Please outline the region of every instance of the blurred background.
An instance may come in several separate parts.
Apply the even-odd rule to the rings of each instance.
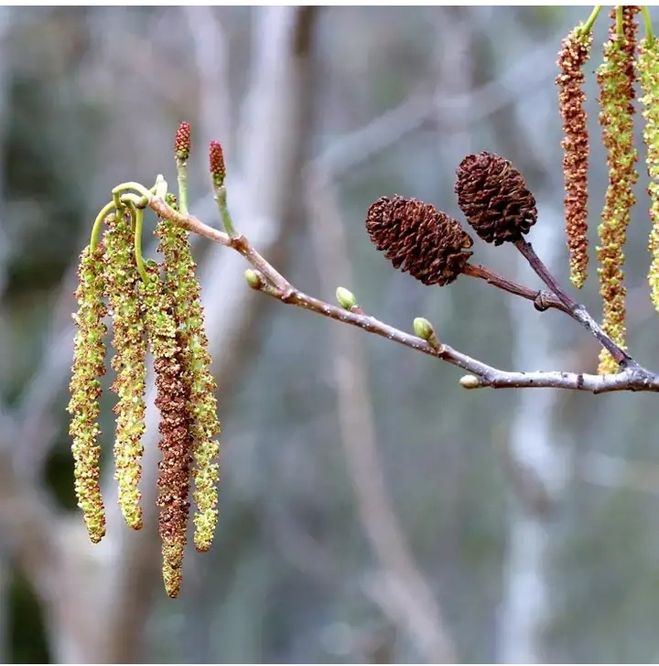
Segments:
[[[540,219],[530,236],[541,256],[568,282],[562,216],[561,130],[554,81],[559,42],[590,8],[176,8],[0,8],[0,13],[0,662],[50,662],[653,661],[659,659],[659,462],[656,398],[650,395],[591,395],[545,391],[463,391],[457,369],[362,332],[277,303],[246,287],[243,259],[227,250],[196,240],[223,427],[221,518],[216,542],[210,554],[187,553],[182,594],[172,602],[163,592],[153,495],[157,448],[157,415],[149,411],[143,491],[148,512],[144,530],[134,534],[118,519],[112,480],[112,395],[104,393],[102,418],[109,533],[98,547],[90,544],[75,505],[66,404],[73,335],[75,268],[95,215],[117,182],[136,179],[150,186],[160,171],[174,184],[173,134],[182,119],[192,122],[191,210],[208,223],[219,224],[206,173],[206,143],[219,138],[225,147],[230,205],[239,228],[299,288],[330,301],[338,284],[353,290],[365,311],[408,331],[415,316],[429,317],[444,341],[501,368],[595,370],[598,348],[586,334],[557,312],[543,312],[465,277],[441,291],[395,271],[368,241],[362,222],[369,203],[382,194],[414,195],[459,217],[453,190],[455,168],[465,154],[486,149],[501,153],[521,169],[538,201]],[[658,327],[646,284],[649,221],[642,177],[627,252],[629,347],[642,363],[659,366]],[[595,105],[594,77],[608,18],[599,17],[588,75],[591,134],[591,258],[607,179]],[[493,248],[477,241],[475,259],[536,287],[538,281],[509,247]],[[596,315],[600,311],[594,264],[582,298]]]

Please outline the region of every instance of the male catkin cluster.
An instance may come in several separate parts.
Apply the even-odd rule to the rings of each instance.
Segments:
[[[92,542],[98,542],[105,534],[105,517],[100,487],[99,404],[101,389],[99,378],[105,373],[104,318],[108,311],[112,318],[114,355],[111,364],[116,376],[111,389],[116,395],[116,430],[113,451],[120,509],[128,525],[139,530],[144,521],[139,484],[142,476],[142,437],[145,427],[145,353],[148,345],[153,357],[161,452],[157,478],[157,499],[159,532],[162,542],[162,567],[166,593],[173,598],[179,594],[192,493],[196,505],[194,541],[199,552],[209,550],[217,523],[219,456],[216,384],[210,372],[211,363],[198,284],[186,230],[161,218],[156,230],[164,260],[160,267],[154,262],[144,262],[141,255],[141,234],[145,200],[133,193],[107,204],[97,218],[89,246],[82,252],[77,292],[78,308],[70,406],[76,492]],[[175,154],[179,169],[190,153],[190,126],[182,122],[176,135]],[[175,196],[166,195],[167,204],[176,209]]]

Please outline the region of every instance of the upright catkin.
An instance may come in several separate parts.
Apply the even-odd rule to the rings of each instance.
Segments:
[[[195,526],[194,540],[197,550],[206,551],[210,548],[218,520],[218,496],[217,485],[219,477],[219,444],[216,438],[220,431],[220,424],[217,417],[216,383],[210,371],[211,358],[208,349],[208,341],[204,328],[204,316],[200,296],[200,286],[195,273],[196,265],[191,254],[187,230],[161,218],[158,224],[156,233],[160,239],[159,251],[164,254],[166,270],[166,288],[171,299],[181,341],[181,360],[183,368],[183,376],[189,388],[190,431],[192,438],[193,471],[194,487],[193,496],[197,509],[193,518]]]
[[[653,37],[642,39],[639,45],[639,52],[637,64],[637,71],[643,95],[641,99],[645,121],[643,136],[647,149],[646,163],[649,179],[648,193],[650,198],[650,215],[652,226],[649,238],[649,249],[651,256],[651,263],[648,277],[653,305],[659,312],[659,41]]]
[[[590,55],[593,34],[581,30],[580,26],[573,30],[563,41],[558,56],[559,74],[556,79],[559,92],[559,108],[562,119],[564,137],[561,143],[563,150],[563,165],[565,189],[564,208],[565,224],[569,256],[570,278],[575,287],[581,288],[587,279],[588,263],[588,170],[589,142],[587,127],[587,114],[585,109],[584,76],[583,67]]]
[[[624,255],[623,251],[632,207],[635,201],[632,189],[638,177],[635,165],[638,158],[634,145],[633,121],[634,109],[633,105],[635,76],[634,59],[636,44],[636,25],[635,16],[639,7],[625,6],[623,10],[623,34],[619,36],[616,29],[615,10],[612,10],[613,25],[610,29],[609,39],[604,46],[604,59],[597,71],[597,77],[600,88],[600,119],[607,156],[609,179],[599,232],[600,244],[598,248],[600,292],[603,302],[603,328],[616,344],[625,349],[626,328],[625,319]],[[601,350],[598,373],[603,374],[618,372],[617,364],[608,351]]]
[[[139,297],[136,287],[139,279],[133,249],[133,234],[130,214],[126,212],[108,217],[108,228],[104,236],[105,253],[104,257],[105,289],[111,311],[113,323],[113,345],[115,352],[111,364],[117,375],[111,387],[118,397],[114,410],[116,417],[116,430],[114,447],[115,477],[118,483],[118,500],[122,514],[128,525],[135,529],[142,528],[141,494],[139,486],[143,448],[141,442],[145,427],[145,405],[144,398],[146,371],[145,366],[146,344]]]
[[[98,421],[100,406],[101,387],[99,379],[105,372],[104,360],[105,350],[103,339],[107,331],[103,319],[107,311],[103,301],[104,289],[102,263],[103,251],[100,245],[93,250],[88,246],[82,252],[78,271],[79,283],[75,293],[78,304],[78,311],[73,317],[77,327],[74,343],[74,353],[68,410],[72,417],[69,430],[72,440],[72,453],[74,460],[75,489],[78,505],[82,511],[90,539],[95,544],[105,535],[105,515],[100,486],[100,465],[101,449],[98,443],[100,432]]]
[[[144,306],[147,336],[154,359],[157,392],[156,403],[161,415],[159,446],[162,456],[159,466],[158,484],[159,530],[162,542],[163,578],[167,594],[171,597],[176,597],[180,589],[189,509],[189,493],[191,444],[189,432],[188,391],[184,380],[180,344],[171,299],[160,279],[158,268],[152,261],[147,264],[148,283],[139,282]]]

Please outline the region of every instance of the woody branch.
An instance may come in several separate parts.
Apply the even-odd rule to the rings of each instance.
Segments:
[[[463,274],[484,280],[492,286],[531,301],[539,311],[552,308],[562,311],[578,321],[607,349],[621,358],[622,370],[615,374],[603,375],[557,371],[512,372],[498,369],[472,357],[438,340],[434,334],[425,339],[394,327],[366,313],[357,305],[349,309],[326,302],[305,293],[294,286],[271,265],[243,235],[232,236],[207,225],[193,215],[179,213],[158,197],[150,196],[147,205],[158,215],[186,228],[192,232],[241,253],[254,269],[249,282],[251,287],[280,301],[383,337],[463,369],[473,376],[462,377],[461,384],[466,388],[557,388],[599,393],[618,391],[659,391],[659,375],[643,368],[615,345],[595,322],[583,305],[579,305],[566,296],[537,256],[530,263],[546,283],[547,290],[534,290],[510,281],[482,266],[469,264]],[[525,244],[523,254],[528,260],[530,244]]]

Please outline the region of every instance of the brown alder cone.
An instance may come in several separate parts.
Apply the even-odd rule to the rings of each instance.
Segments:
[[[453,282],[463,270],[471,254],[472,238],[464,231],[459,223],[431,205],[414,199],[407,199],[396,195],[392,198],[382,196],[369,207],[366,220],[366,227],[371,240],[379,250],[383,251],[394,267],[407,272],[425,284],[442,286]]]
[[[589,57],[592,43],[592,33],[582,33],[579,28],[575,28],[563,41],[558,56],[558,64],[560,72],[556,79],[559,92],[559,108],[563,121],[564,138],[561,143],[563,150],[563,166],[565,186],[564,213],[570,268],[570,279],[577,288],[581,288],[587,279],[588,257],[588,167],[589,141],[587,127],[587,114],[585,110],[584,76],[583,67]]]
[[[455,189],[460,207],[472,227],[483,240],[499,245],[505,242],[513,242],[522,238],[537,220],[536,200],[527,188],[523,176],[509,161],[498,155],[484,151],[478,154],[467,155],[458,167]]]

